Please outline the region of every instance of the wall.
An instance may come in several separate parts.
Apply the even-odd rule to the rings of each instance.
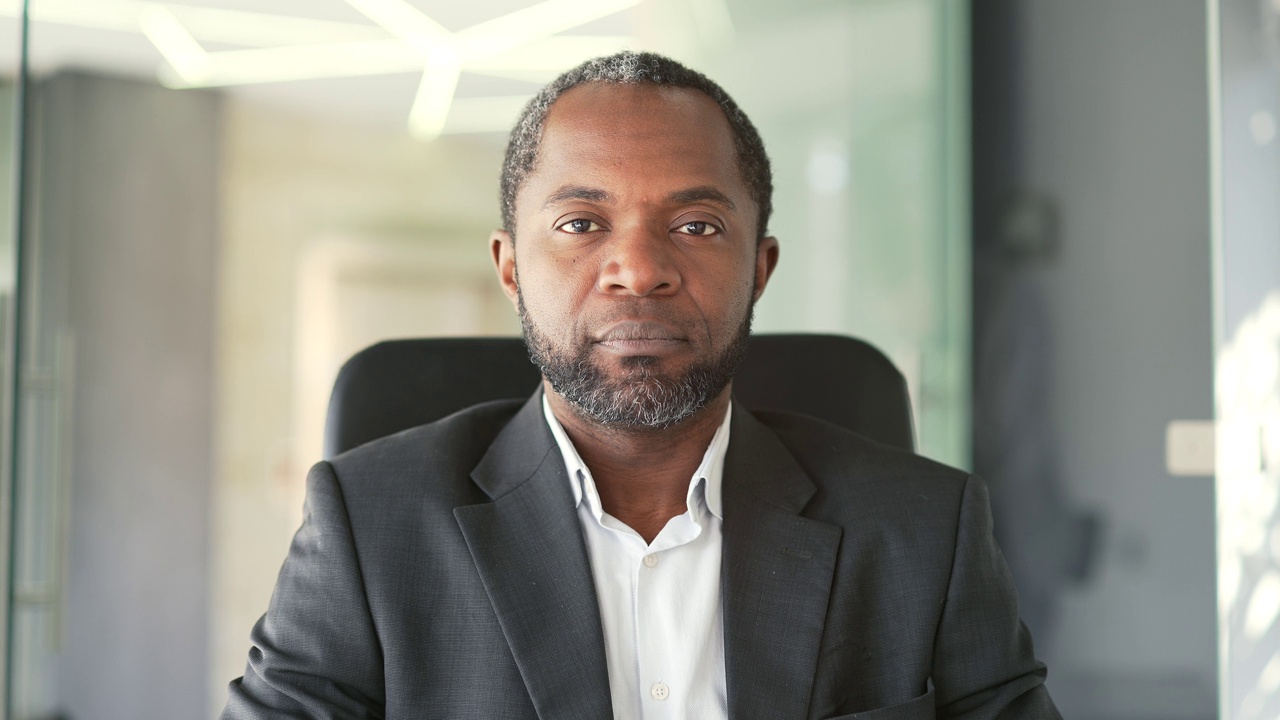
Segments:
[[[177,94],[143,83],[64,73],[40,81],[34,94],[31,143],[39,169],[28,178],[33,188],[24,267],[26,330],[22,340],[19,457],[15,718],[62,716],[97,720],[202,717],[205,706],[207,662],[209,515],[212,456],[212,378],[217,219],[218,101],[206,93]]]
[[[321,458],[323,421],[330,389],[341,362],[373,339],[413,336],[519,334],[515,313],[499,288],[489,260],[487,236],[498,225],[497,180],[505,140],[497,136],[447,136],[427,145],[412,138],[400,125],[354,124],[333,117],[234,96],[228,97],[222,125],[221,230],[219,240],[216,441],[212,539],[210,715],[225,702],[226,683],[244,672],[251,628],[265,610],[292,535],[300,524],[307,467]]]
[[[1131,0],[1124,2],[1028,0],[975,6],[975,259],[975,298],[979,412],[975,427],[979,471],[992,479],[997,526],[1030,607],[1053,689],[1065,716],[1081,718],[1215,717],[1216,683],[1213,485],[1209,477],[1172,477],[1165,468],[1165,429],[1170,420],[1212,417],[1212,304],[1205,6],[1197,0]],[[1084,520],[1091,515],[1100,522],[1093,532]]]

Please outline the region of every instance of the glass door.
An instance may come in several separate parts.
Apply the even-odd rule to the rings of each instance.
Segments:
[[[0,5],[0,569],[0,611],[5,619],[0,626],[0,715],[6,706],[16,667],[10,662],[12,641],[11,607],[31,589],[14,576],[10,563],[13,532],[13,455],[12,451],[15,368],[15,299],[17,295],[17,267],[19,227],[22,222],[19,179],[23,162],[21,139],[23,122],[25,63],[25,2],[11,2]]]

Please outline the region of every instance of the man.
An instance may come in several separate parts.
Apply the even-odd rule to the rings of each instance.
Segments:
[[[732,402],[730,380],[749,333],[751,314],[778,260],[778,242],[765,234],[772,190],[768,160],[756,130],[723,91],[704,77],[658,55],[626,53],[588,62],[555,81],[531,102],[512,134],[502,177],[503,229],[490,238],[501,285],[519,312],[527,345],[545,380],[529,402],[490,403],[368,445],[312,469],[306,511],[266,615],[255,628],[246,676],[232,683],[225,718],[833,718],[1057,718],[991,531],[986,493],[979,480],[812,419],[784,414],[755,416]]]

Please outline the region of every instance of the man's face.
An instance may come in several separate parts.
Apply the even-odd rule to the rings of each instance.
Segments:
[[[691,415],[725,390],[746,342],[752,309],[777,260],[777,242],[771,237],[756,243],[757,207],[739,173],[732,132],[718,104],[698,91],[658,86],[587,83],[563,93],[548,112],[536,166],[516,195],[515,242],[501,230],[492,236],[492,251],[504,289],[518,308],[531,354],[555,389],[588,418],[610,425],[668,427]]]

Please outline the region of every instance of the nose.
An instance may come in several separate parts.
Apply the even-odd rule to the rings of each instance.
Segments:
[[[675,293],[680,288],[681,278],[677,260],[677,251],[667,233],[645,228],[636,228],[619,232],[615,230],[609,241],[608,253],[599,275],[597,287],[599,291],[606,294],[642,297]]]

